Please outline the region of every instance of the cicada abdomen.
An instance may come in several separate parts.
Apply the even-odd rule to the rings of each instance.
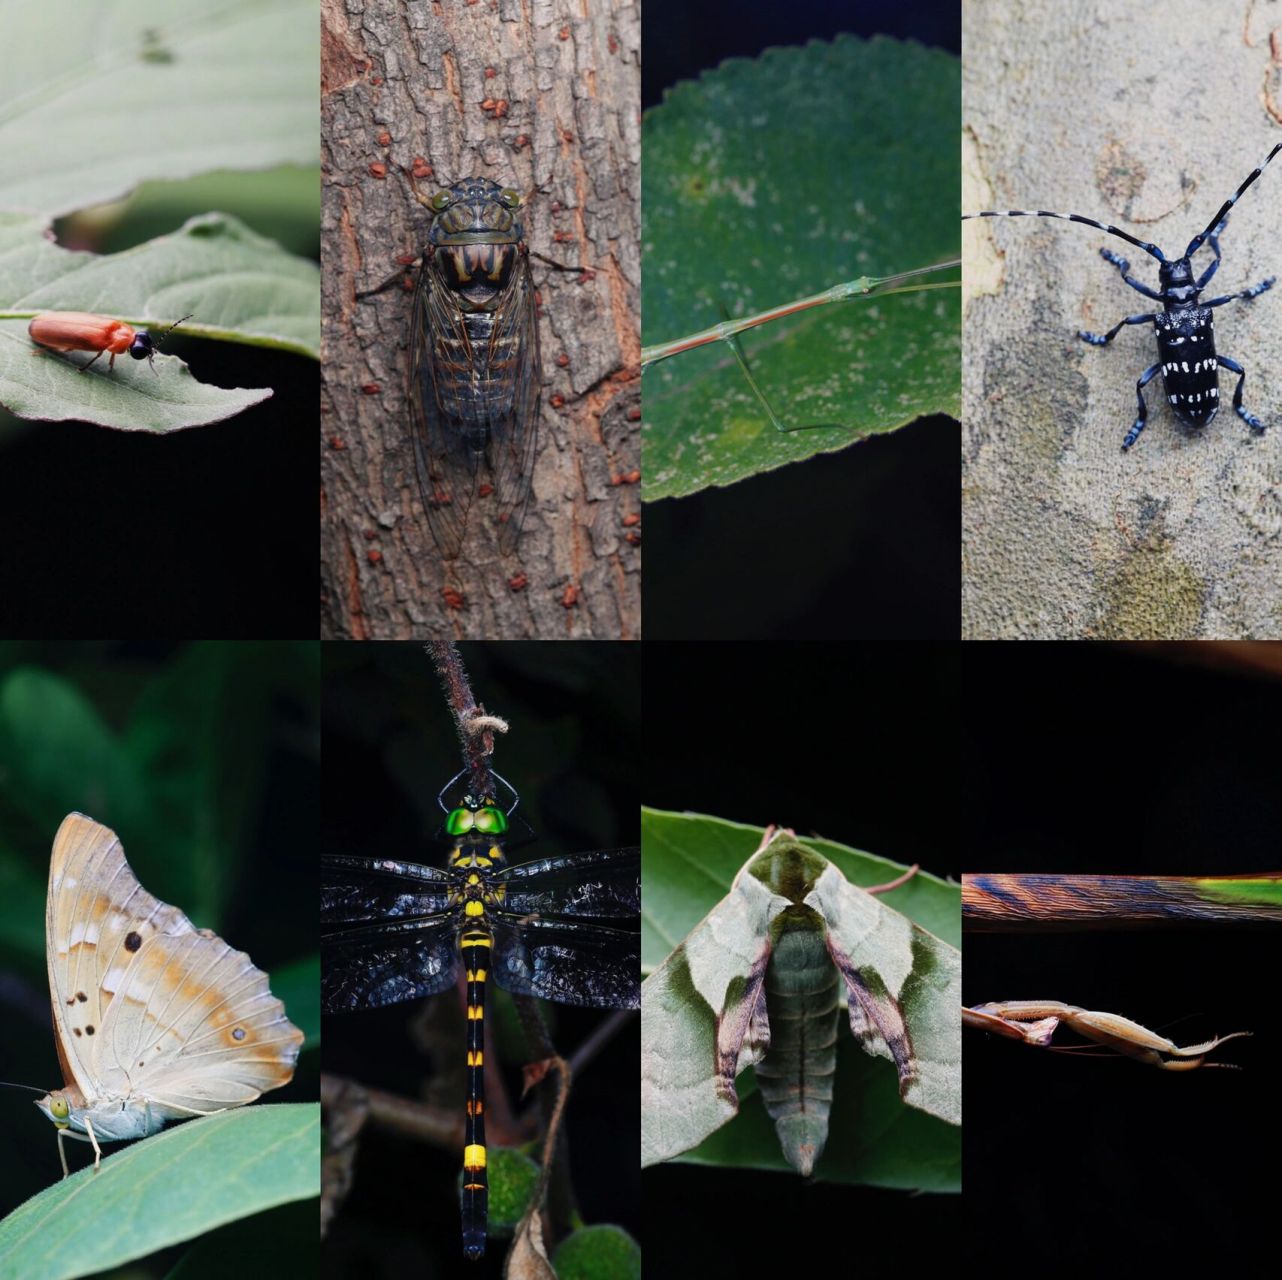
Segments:
[[[530,490],[537,435],[540,386],[535,304],[523,227],[518,215],[523,202],[519,193],[483,178],[472,178],[437,192],[426,204],[434,217],[419,271],[413,306],[409,398],[416,467],[429,525],[443,558],[456,559],[462,548],[470,519],[492,525],[502,554],[515,551]]]

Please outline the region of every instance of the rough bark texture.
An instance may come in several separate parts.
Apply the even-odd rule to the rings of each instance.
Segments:
[[[576,0],[323,0],[322,111],[323,133],[322,634],[329,637],[637,638],[640,624],[639,464],[639,4],[618,0],[589,4]],[[419,184],[426,194],[465,177],[487,177],[533,195],[524,218],[530,250],[594,275],[560,272],[531,261],[542,304],[540,332],[544,387],[533,495],[517,555],[503,558],[489,539],[473,535],[457,563],[441,563],[423,515],[409,438],[405,394],[411,295],[396,288],[358,303],[355,293],[375,287],[422,247],[427,222],[397,169],[412,167],[418,157],[433,169]]]
[[[1077,329],[1105,331],[1123,317],[1156,309],[1097,255],[1103,244],[1129,258],[1136,276],[1156,288],[1156,261],[1114,237],[1060,221],[1025,219],[965,223],[963,635],[967,638],[1277,638],[1282,627],[1282,288],[1216,310],[1217,348],[1246,367],[1245,405],[1270,426],[1257,438],[1231,410],[1236,375],[1220,372],[1221,411],[1200,433],[1184,427],[1170,413],[1159,377],[1148,386],[1149,424],[1130,453],[1121,454],[1120,443],[1135,416],[1135,380],[1158,358],[1151,324],[1125,329],[1108,348],[1091,347],[1074,337]],[[1119,226],[1177,255],[1282,137],[1282,27],[1278,4],[1132,0],[1066,4],[1056,0],[972,0],[964,6],[963,208],[1029,208],[1081,213]],[[1224,260],[1207,296],[1230,293],[1282,272],[1282,156],[1235,207],[1223,244]]]

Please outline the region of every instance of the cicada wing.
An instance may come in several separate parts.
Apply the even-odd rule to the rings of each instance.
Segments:
[[[716,905],[642,985],[642,1166],[672,1158],[696,1145],[736,1115],[739,1103],[732,1081],[743,1068],[761,1058],[769,1038],[762,987],[770,952],[770,923],[789,903],[752,877],[739,874],[730,893]]]
[[[847,989],[851,1030],[866,1052],[891,1059],[895,1065],[904,1102],[953,1124],[961,1124],[961,1029],[960,952],[852,884],[831,864],[820,875],[804,901],[824,919],[827,947]]]
[[[530,496],[538,433],[541,384],[541,374],[534,289],[527,257],[522,253],[494,313],[490,360],[494,375],[511,378],[512,392],[509,411],[494,415],[490,423],[489,459],[494,493],[499,549],[505,555],[515,551]]]
[[[430,259],[426,256],[420,268],[413,300],[408,394],[412,440],[421,496],[431,532],[444,560],[459,557],[478,474],[477,456],[458,424],[456,387],[465,364],[470,371],[472,350],[462,311],[448,290],[435,278]]]

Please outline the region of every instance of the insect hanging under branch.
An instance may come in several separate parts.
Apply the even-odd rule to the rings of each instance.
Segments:
[[[448,991],[463,973],[467,989],[467,1098],[462,1209],[464,1253],[472,1260],[483,1256],[486,1240],[488,1184],[484,1118],[484,992],[490,979],[509,992],[581,1007],[635,1008],[639,1002],[639,849],[631,848],[599,850],[509,863],[504,848],[519,796],[496,772],[491,776],[508,791],[511,803],[504,809],[493,796],[466,794],[451,808],[444,797],[462,780],[461,772],[442,789],[437,801],[446,815],[443,832],[451,847],[446,865],[440,868],[402,860],[328,855],[322,862],[322,1008],[326,1014],[377,1008]]]
[[[515,552],[530,494],[536,448],[541,385],[535,299],[520,211],[525,201],[519,192],[482,177],[460,181],[428,198],[421,195],[409,176],[411,192],[433,217],[413,294],[408,387],[411,438],[420,491],[430,530],[444,560],[459,558],[471,519],[491,526],[503,555]],[[399,274],[361,297],[379,292],[400,278]]]
[[[1123,452],[1130,449],[1145,428],[1148,412],[1143,390],[1160,372],[1168,401],[1176,417],[1188,427],[1199,428],[1211,422],[1220,405],[1218,375],[1221,368],[1238,376],[1233,396],[1234,411],[1254,431],[1262,434],[1266,425],[1243,406],[1244,367],[1216,350],[1212,310],[1236,300],[1252,300],[1273,286],[1274,276],[1248,288],[1204,301],[1200,297],[1222,262],[1219,238],[1226,226],[1231,208],[1282,149],[1279,142],[1178,257],[1170,260],[1157,245],[1142,240],[1114,226],[1081,215],[1034,210],[991,210],[965,215],[963,219],[999,217],[1043,217],[1081,223],[1119,238],[1150,254],[1159,264],[1159,286],[1157,290],[1131,276],[1131,263],[1109,248],[1100,249],[1101,257],[1118,268],[1125,283],[1146,297],[1161,304],[1162,309],[1129,316],[1102,334],[1079,330],[1077,337],[1095,346],[1107,346],[1125,326],[1152,324],[1156,335],[1159,360],[1144,371],[1136,383],[1137,415],[1122,443]],[[1199,276],[1194,272],[1192,258],[1206,244],[1214,256]]]

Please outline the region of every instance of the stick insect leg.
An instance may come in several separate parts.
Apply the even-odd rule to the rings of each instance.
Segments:
[[[1138,438],[1145,426],[1147,415],[1147,408],[1143,395],[1143,389],[1150,382],[1160,369],[1159,363],[1149,367],[1137,382],[1136,390],[1137,394],[1138,408],[1137,418],[1128,432],[1122,445],[1122,451],[1128,451]]]
[[[1152,322],[1156,319],[1156,313],[1146,313],[1126,317],[1105,334],[1101,335],[1086,331],[1078,331],[1077,336],[1084,341],[1096,346],[1104,346],[1110,343],[1123,327]]]
[[[1235,361],[1219,353],[1218,358],[1219,365],[1238,375],[1238,381],[1234,393],[1233,402],[1236,413],[1255,431],[1262,433],[1265,429],[1265,424],[1257,417],[1244,408],[1242,402],[1245,371],[1243,367]]]
[[[787,433],[798,430],[838,427],[842,424],[830,423],[799,424],[790,427],[783,424],[774,411],[751,371],[744,354],[737,333],[724,338],[731,349],[753,392],[773,426],[780,432]]]

